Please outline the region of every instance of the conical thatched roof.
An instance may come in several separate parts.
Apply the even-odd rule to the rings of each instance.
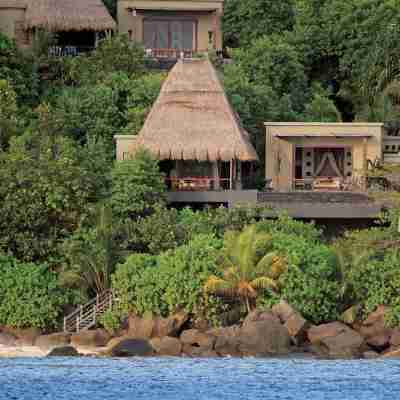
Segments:
[[[248,133],[242,128],[229,103],[214,68],[208,59],[186,59],[178,61],[169,74],[156,101],[139,134],[135,139],[134,148],[143,147],[147,149],[160,159],[211,161],[220,160],[227,161],[234,159],[245,161],[258,160],[257,154],[249,140]]]
[[[26,29],[39,28],[54,32],[61,31],[80,31],[85,30],[98,31],[113,30],[116,28],[116,24],[101,0],[27,0],[27,6],[25,20],[25,25]]]

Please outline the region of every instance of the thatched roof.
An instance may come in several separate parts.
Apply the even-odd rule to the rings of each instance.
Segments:
[[[27,0],[27,7],[25,19],[25,25],[27,29],[36,28],[41,28],[52,32],[63,31],[80,31],[85,30],[98,31],[113,30],[116,28],[116,24],[101,0]]]
[[[0,0],[0,9],[4,8],[9,9],[24,9],[27,7],[26,2],[26,0]]]
[[[227,161],[234,159],[245,161],[258,160],[257,154],[250,142],[248,134],[241,126],[228,101],[214,68],[208,59],[184,59],[177,62],[164,83],[161,92],[134,143],[134,148],[143,147],[147,149],[160,159],[211,161],[220,160]]]

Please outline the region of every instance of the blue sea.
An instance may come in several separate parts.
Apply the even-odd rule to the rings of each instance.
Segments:
[[[44,400],[48,399],[83,400],[117,399],[122,400],[215,400],[271,399],[300,400],[306,399],[315,400],[393,400],[400,399],[400,361],[392,360],[339,361],[254,359],[228,359],[140,358],[120,359],[73,358],[40,358],[36,359],[0,359],[0,400]]]

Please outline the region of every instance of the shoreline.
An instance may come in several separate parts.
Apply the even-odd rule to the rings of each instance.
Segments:
[[[47,357],[48,355],[55,347],[47,349],[42,349],[37,346],[10,346],[0,345],[0,359],[5,358],[38,358]],[[104,353],[105,347],[78,347],[75,349],[79,352],[80,356],[100,356]]]

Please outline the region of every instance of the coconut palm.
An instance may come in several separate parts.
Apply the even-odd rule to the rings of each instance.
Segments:
[[[286,261],[276,253],[271,251],[271,237],[264,233],[258,233],[255,226],[249,226],[241,233],[228,233],[225,238],[223,259],[220,265],[222,272],[222,278],[218,277],[214,275],[209,277],[204,287],[206,292],[215,294],[222,297],[239,300],[244,305],[249,313],[254,306],[256,299],[260,291],[267,289],[278,290],[278,285],[277,280],[282,273],[286,268]]]

